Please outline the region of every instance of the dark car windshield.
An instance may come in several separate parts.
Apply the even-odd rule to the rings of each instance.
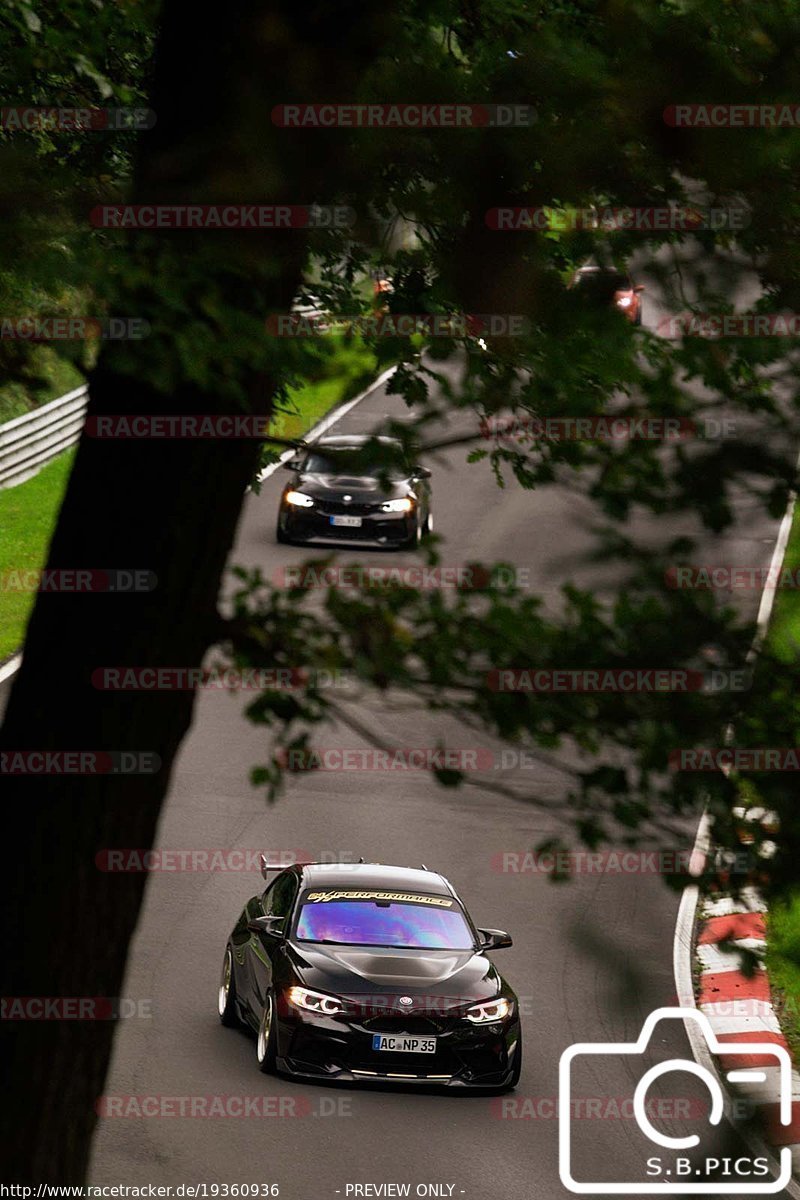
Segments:
[[[453,899],[442,897],[420,897],[413,902],[404,900],[340,898],[341,892],[310,892],[303,901],[296,931],[297,941],[348,945],[405,948],[466,950],[474,948],[474,939],[464,915]]]
[[[361,463],[355,468],[352,450],[348,453],[338,451],[310,452],[302,466],[303,473],[326,475],[344,475],[377,478],[383,473],[391,479],[402,479],[408,477],[402,468],[395,465],[382,467],[375,464]]]
[[[614,293],[618,291],[631,290],[632,282],[629,276],[623,273],[612,270],[598,270],[579,273],[575,283],[582,292],[613,300]]]

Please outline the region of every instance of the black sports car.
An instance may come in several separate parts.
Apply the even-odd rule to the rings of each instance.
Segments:
[[[298,864],[281,871],[263,894],[251,898],[241,914],[226,945],[218,1002],[222,1025],[244,1025],[255,1031],[259,1068],[314,1080],[443,1086],[497,1092],[515,1087],[521,1071],[521,1035],[517,996],[485,955],[512,944],[508,933],[475,928],[450,883],[436,872],[375,864]]]
[[[418,544],[423,534],[432,531],[430,471],[418,465],[390,466],[385,463],[364,461],[363,450],[370,437],[351,435],[322,438],[308,446],[302,453],[282,464],[295,475],[281,494],[276,533],[278,542],[364,542],[385,547],[412,547]],[[392,439],[379,437],[378,441],[388,448],[394,444]]]

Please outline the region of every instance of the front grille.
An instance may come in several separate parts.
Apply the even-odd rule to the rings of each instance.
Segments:
[[[396,1017],[387,1015],[370,1018],[363,1022],[363,1027],[371,1032],[391,1034],[403,1034],[413,1036],[430,1036],[440,1033],[444,1026],[426,1017],[409,1015]]]
[[[327,523],[324,513],[300,526],[301,536],[325,538],[348,542],[357,541],[377,541],[384,538],[388,542],[401,542],[407,538],[408,534],[404,523],[400,521],[380,520],[368,522],[359,527],[332,526]]]
[[[373,503],[349,503],[321,500],[317,500],[316,504],[317,510],[325,515],[368,515],[380,511],[381,502]]]

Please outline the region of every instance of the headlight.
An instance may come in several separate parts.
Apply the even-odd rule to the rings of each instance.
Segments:
[[[511,1002],[503,997],[499,999],[475,1005],[465,1012],[464,1016],[473,1024],[482,1024],[494,1022],[504,1019],[511,1011]]]
[[[382,511],[387,512],[409,512],[413,507],[413,503],[412,498],[404,497],[383,502],[381,506]]]
[[[303,1009],[323,1015],[335,1015],[345,1012],[345,1004],[337,998],[298,986],[288,988],[287,997],[290,1003]]]
[[[622,308],[626,308],[630,306],[632,302],[632,296],[620,296],[616,301],[617,306]]]
[[[313,506],[314,502],[311,497],[301,492],[293,490],[289,490],[285,495],[284,499],[290,505],[308,508]]]

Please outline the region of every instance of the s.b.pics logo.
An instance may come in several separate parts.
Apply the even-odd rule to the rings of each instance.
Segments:
[[[730,1115],[730,1102],[715,1073],[692,1059],[659,1056],[674,1030],[662,1025],[654,1037],[659,1020],[695,1021],[712,1055],[724,1055],[723,1061],[735,1065],[720,1072],[731,1085],[745,1085],[754,1103],[763,1089],[763,1100],[778,1098],[779,1124],[787,1127],[791,1122],[791,1061],[786,1047],[773,1042],[719,1041],[704,1013],[692,1008],[664,1007],[648,1015],[637,1041],[629,1043],[577,1043],[564,1050],[559,1063],[559,1166],[561,1182],[571,1192],[581,1194],[636,1194],[668,1193],[735,1196],[783,1192],[792,1175],[791,1151],[787,1145],[780,1150],[779,1178],[772,1178],[769,1158],[748,1151],[737,1139],[737,1153],[719,1150],[724,1139],[711,1140],[724,1115]],[[633,1087],[630,1114],[641,1137],[633,1129],[629,1143],[638,1178],[623,1181],[592,1177],[599,1156],[589,1147],[582,1147],[575,1103],[582,1069],[595,1080],[602,1079],[616,1092]],[[667,1082],[692,1099],[683,1111],[699,1117],[696,1122],[674,1121],[675,1105],[667,1110],[657,1103],[657,1095]],[[659,1119],[668,1110],[672,1120]],[[617,1165],[616,1174],[626,1173]]]

